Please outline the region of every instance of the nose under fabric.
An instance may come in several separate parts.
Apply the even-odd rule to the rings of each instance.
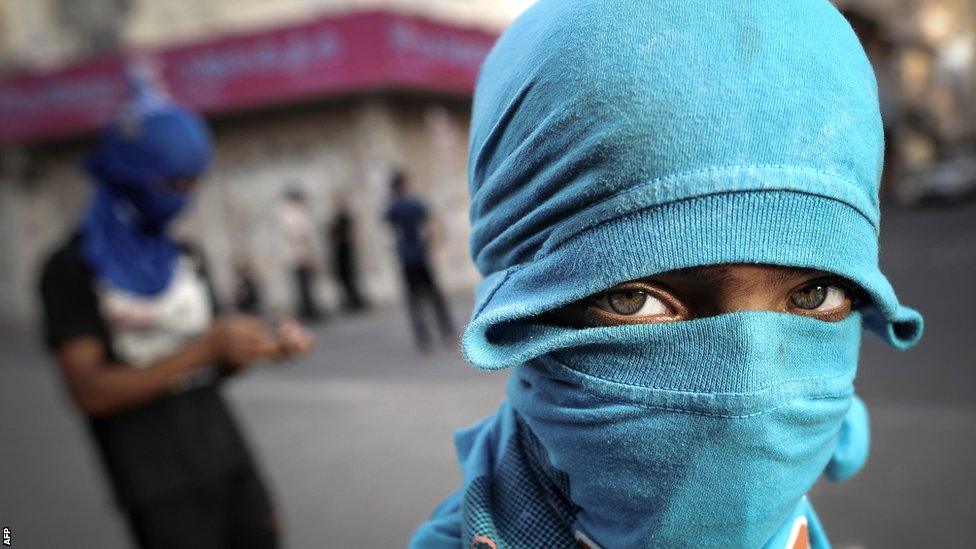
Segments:
[[[576,507],[573,524],[607,547],[710,547],[715,546],[760,547],[788,532],[805,494],[824,470],[854,473],[863,461],[836,458],[840,433],[855,400],[853,387],[861,328],[857,312],[841,322],[826,322],[785,313],[742,312],[671,324],[619,326],[591,330],[577,345],[553,350],[514,368],[507,388],[511,406],[544,451],[527,458],[540,462],[552,485]],[[508,513],[500,509],[495,515],[503,522]]]
[[[572,347],[555,347],[548,353],[555,360],[581,374],[621,385],[688,394],[730,395],[745,394],[752,396],[765,391],[780,391],[791,384],[848,375],[852,377],[858,354],[860,340],[858,312],[839,322],[828,322],[781,312],[745,311],[684,322],[585,329]]]

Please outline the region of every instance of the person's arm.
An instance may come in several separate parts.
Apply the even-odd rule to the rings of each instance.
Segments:
[[[442,243],[442,239],[444,235],[444,227],[440,216],[435,213],[430,211],[422,201],[417,200],[416,205],[416,213],[420,234],[428,249],[433,249],[439,247]]]
[[[212,362],[213,351],[204,339],[193,342],[175,354],[157,362],[144,369],[138,369],[122,365],[110,364],[106,359],[105,345],[100,338],[93,336],[83,336],[66,341],[56,349],[56,357],[66,385],[76,407],[87,415],[95,417],[111,415],[124,409],[144,403],[166,392],[182,378]]]
[[[171,390],[174,385],[192,373],[217,362],[227,365],[235,370],[244,368],[256,361],[279,358],[282,349],[273,334],[256,318],[238,316],[217,321],[206,334],[192,341],[171,355],[143,368],[110,363],[103,340],[95,336],[81,336],[65,340],[58,345],[55,352],[63,378],[76,406],[87,415],[95,417],[111,415],[130,407],[145,403]]]

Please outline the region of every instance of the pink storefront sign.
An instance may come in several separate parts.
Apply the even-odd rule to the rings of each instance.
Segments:
[[[210,115],[226,112],[373,90],[405,90],[464,95],[472,93],[479,67],[498,35],[478,29],[458,27],[425,19],[380,11],[370,11],[338,17],[321,18],[302,24],[139,53],[139,62],[154,65],[165,89],[178,100]],[[127,98],[126,67],[134,57],[114,54],[50,72],[17,74],[0,79],[0,143],[34,142],[87,134],[103,125]]]

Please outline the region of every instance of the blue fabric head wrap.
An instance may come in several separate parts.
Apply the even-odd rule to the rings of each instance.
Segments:
[[[878,265],[879,185],[884,139],[873,71],[851,28],[829,3],[822,0],[737,2],[727,1],[541,1],[519,18],[501,38],[484,64],[476,91],[470,137],[471,252],[483,276],[476,311],[464,339],[465,354],[477,366],[493,370],[520,363],[538,351],[527,347],[518,353],[491,343],[491,329],[526,318],[627,281],[682,267],[731,263],[756,263],[808,267],[838,274],[860,285],[872,299],[863,312],[866,326],[897,347],[909,347],[921,336],[922,318],[899,303]]]
[[[608,547],[791,547],[806,530],[814,548],[828,545],[805,494],[822,473],[837,481],[851,476],[866,462],[868,444],[867,412],[853,388],[862,324],[899,349],[913,345],[922,333],[920,314],[901,305],[878,266],[879,186],[883,144],[876,85],[871,67],[850,26],[826,0],[656,0],[542,0],[520,17],[501,38],[483,65],[473,108],[469,165],[473,259],[484,277],[462,345],[466,358],[482,369],[512,368],[507,402],[495,416],[456,436],[465,485],[415,535],[413,547],[574,547],[578,543]],[[776,312],[748,311],[673,323],[577,329],[546,324],[538,315],[625,282],[680,268],[729,263],[769,264],[817,269],[845,277],[865,290],[870,300],[840,323]]]
[[[142,295],[155,295],[167,286],[174,271],[178,247],[165,233],[169,222],[185,208],[189,199],[188,194],[167,188],[166,183],[182,179],[193,179],[203,174],[212,152],[212,139],[206,124],[199,116],[171,103],[142,81],[136,80],[134,101],[115,118],[104,131],[96,148],[87,158],[86,167],[97,186],[83,223],[85,255],[98,275],[123,289]]]

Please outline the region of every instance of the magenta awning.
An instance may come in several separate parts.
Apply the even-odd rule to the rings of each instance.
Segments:
[[[139,58],[148,58],[157,67],[167,90],[179,101],[211,114],[371,90],[407,90],[466,95],[472,92],[480,65],[498,35],[478,29],[457,27],[423,18],[378,11],[370,11],[335,17],[319,18],[306,23],[140,53]],[[128,97],[125,75],[126,56],[118,54],[91,60],[54,71],[16,74],[0,79],[0,143],[43,141],[87,133],[102,126]]]

